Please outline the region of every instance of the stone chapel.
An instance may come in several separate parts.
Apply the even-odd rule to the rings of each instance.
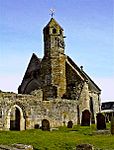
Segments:
[[[57,22],[54,18],[51,18],[48,24],[44,27],[43,31],[44,41],[44,54],[43,58],[39,58],[33,53],[27,68],[21,84],[18,89],[18,94],[10,93],[0,92],[0,130],[19,130],[32,129],[38,127],[46,126],[47,123],[49,127],[56,127],[64,125],[68,125],[69,121],[73,124],[89,125],[96,122],[96,115],[100,110],[100,97],[101,91],[99,87],[95,83],[87,74],[83,69],[83,66],[79,67],[70,57],[65,54],[64,30]]]

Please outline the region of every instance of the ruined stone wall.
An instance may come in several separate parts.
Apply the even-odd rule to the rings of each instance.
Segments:
[[[82,112],[85,110],[89,110],[90,112],[91,113],[92,113],[90,109],[90,100],[92,97],[93,104],[94,118],[96,123],[96,115],[100,110],[100,105],[99,94],[91,91],[90,92],[88,82],[85,82],[80,96],[79,101],[79,106],[81,114],[80,112],[80,118],[82,118]]]
[[[22,95],[10,93],[2,93],[0,96],[0,110],[2,110],[2,114],[0,118],[0,126],[1,130],[8,130],[10,129],[10,125],[11,113],[12,109],[17,108],[19,109],[20,113],[20,130],[29,129],[31,129],[35,127],[35,125],[37,125],[41,126],[42,121],[43,119],[47,119],[50,123],[50,126],[53,127],[61,126],[64,124],[66,124],[67,126],[68,121],[72,120],[75,125],[77,122],[77,105],[76,101],[67,100],[63,99],[64,100],[59,99],[55,99],[48,101],[42,101],[42,95],[40,90],[38,93],[32,93],[35,95]],[[37,94],[40,93],[39,95]]]

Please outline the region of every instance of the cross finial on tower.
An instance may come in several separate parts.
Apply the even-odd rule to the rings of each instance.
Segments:
[[[55,14],[55,9],[52,9],[51,7],[50,11],[50,15],[53,19],[53,17]]]

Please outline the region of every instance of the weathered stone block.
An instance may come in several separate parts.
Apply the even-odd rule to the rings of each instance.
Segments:
[[[10,146],[6,145],[0,145],[0,150],[33,150],[33,146],[31,145],[18,144],[14,144]]]
[[[31,145],[18,144],[13,144],[12,146],[15,148],[17,148],[17,150],[19,149],[20,150],[33,150],[33,146]]]
[[[88,144],[81,144],[76,146],[76,150],[94,150],[94,147],[92,145]]]

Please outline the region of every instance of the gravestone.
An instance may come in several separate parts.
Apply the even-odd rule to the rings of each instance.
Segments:
[[[82,120],[81,125],[84,126],[90,126],[90,115],[91,115],[89,111],[90,110],[84,110],[82,113]]]
[[[98,113],[97,116],[97,128],[98,130],[102,130],[106,129],[106,124],[105,117],[102,113]]]
[[[111,119],[111,134],[113,134],[114,136],[114,115]]]
[[[46,131],[50,131],[50,124],[48,120],[47,119],[43,119],[42,122],[42,130]]]
[[[72,128],[73,124],[72,120],[71,122],[70,120],[67,125],[68,128]]]
[[[39,129],[39,124],[35,124],[34,128],[37,129]]]

